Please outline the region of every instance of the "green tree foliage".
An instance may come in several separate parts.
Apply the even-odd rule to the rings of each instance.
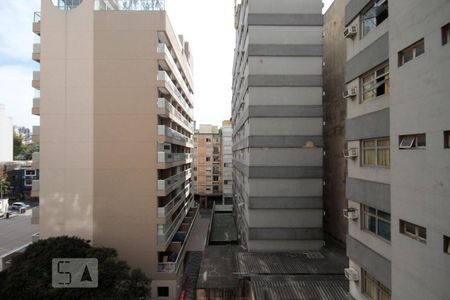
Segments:
[[[24,140],[22,135],[14,131],[13,136],[13,141],[14,146],[13,151],[14,159],[17,160],[31,160],[32,158],[32,154],[35,152],[39,152],[39,145],[34,143],[30,144],[24,144]]]
[[[2,195],[3,197],[7,196],[9,189],[10,184],[9,183],[6,178],[1,178],[0,176],[0,195]],[[1,199],[1,196],[0,197]]]
[[[0,299],[46,300],[61,299],[70,300],[101,299],[124,299],[128,300],[139,299],[148,299],[150,292],[150,281],[139,269],[131,270],[126,262],[118,260],[116,249],[91,247],[87,241],[78,238],[66,237],[57,237],[39,241],[30,245],[25,252],[14,257],[11,266],[0,273]],[[98,288],[88,288],[84,289],[74,288],[52,288],[52,258],[98,258],[99,284]]]

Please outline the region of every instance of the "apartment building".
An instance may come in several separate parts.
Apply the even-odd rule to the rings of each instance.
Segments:
[[[5,109],[5,105],[0,104],[0,162],[9,162],[13,160],[13,130],[12,119],[7,116]]]
[[[348,207],[344,212],[349,220],[349,234],[347,238],[347,253],[351,263],[346,272],[351,281],[350,290],[354,299],[434,299],[447,299],[450,292],[448,281],[450,274],[449,238],[450,232],[449,204],[450,190],[449,114],[450,110],[448,77],[450,72],[449,30],[450,14],[450,3],[445,0],[428,1],[408,0],[345,0],[345,29],[342,34],[346,37],[347,56],[345,68],[345,91],[343,96],[347,104],[346,137],[349,146],[344,153],[348,160],[348,176],[346,184]]]
[[[222,188],[223,198],[225,204],[232,204],[233,193],[232,158],[232,124],[230,120],[226,120],[222,122],[222,148],[221,152],[222,156],[222,180],[223,184]]]
[[[323,207],[322,200],[323,178],[322,163],[323,159],[322,116],[322,37],[323,29],[322,2],[315,0],[244,0],[237,3],[235,13],[236,41],[232,88],[233,92],[232,107],[233,137],[233,179],[236,209],[241,242],[251,251],[285,251],[311,249],[320,249],[323,245]]]
[[[34,138],[40,142],[40,237],[45,238],[62,235],[77,236],[91,241],[94,246],[105,246],[117,249],[120,258],[125,260],[134,268],[141,268],[152,281],[152,299],[177,299],[184,284],[182,274],[185,249],[198,210],[193,201],[191,172],[194,126],[193,121],[193,98],[192,57],[188,43],[174,32],[162,1],[152,0],[121,1],[115,0],[44,1],[33,23],[33,31],[40,36],[39,54],[40,70],[34,73],[33,86],[40,90],[39,104],[40,124],[34,131]]]
[[[218,126],[203,123],[195,133],[194,138],[194,187],[195,193],[199,198],[201,205],[205,207],[208,206],[208,199],[212,200],[214,198],[222,196],[222,158],[221,133],[219,130]]]

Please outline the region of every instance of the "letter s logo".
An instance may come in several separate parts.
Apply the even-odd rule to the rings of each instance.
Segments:
[[[72,280],[71,281],[72,277],[70,272],[65,272],[61,271],[61,265],[66,264],[70,264],[70,261],[59,261],[57,265],[57,272],[60,274],[65,275],[63,274],[68,275],[68,282],[58,282],[59,285],[67,285],[71,284]]]

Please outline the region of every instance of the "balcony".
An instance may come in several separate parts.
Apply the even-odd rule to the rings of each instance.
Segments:
[[[32,59],[37,62],[40,62],[40,52],[41,54],[40,47],[40,43],[35,43],[34,45],[33,43],[33,48]]]
[[[157,53],[164,54],[166,59],[165,61],[167,64],[166,68],[170,68],[170,69],[175,76],[180,85],[183,92],[190,102],[191,103],[193,103],[193,99],[192,101],[193,96],[185,82],[185,81],[180,71],[180,69],[174,59],[172,54],[165,43],[160,43],[157,47]]]
[[[164,194],[166,194],[170,192],[174,188],[191,177],[191,170],[189,169],[163,180],[158,180],[158,190],[164,192]]]
[[[164,71],[158,71],[157,78],[158,81],[161,81],[165,83],[165,87],[169,92],[186,112],[190,117],[192,120],[193,118],[193,111],[192,109],[177,88],[168,74]]]
[[[189,238],[194,222],[194,221],[198,215],[198,207],[191,207],[186,217],[182,219],[182,223],[179,227],[171,242],[167,250],[159,254],[158,272],[172,273],[176,273],[181,264],[184,259],[185,252],[185,247]]]
[[[40,90],[40,71],[33,71],[32,87],[37,89]]]
[[[38,98],[33,98],[33,101],[32,114],[38,116],[40,115],[40,97],[36,97]]]
[[[33,126],[32,139],[33,142],[35,143],[39,143],[40,139],[40,126]]]
[[[185,162],[189,160],[192,160],[192,154],[190,153],[172,153],[158,152],[158,163],[168,163]]]
[[[180,125],[184,127],[184,128],[192,133],[193,133],[195,128],[194,127],[193,123],[191,123],[173,106],[169,101],[164,98],[158,98],[157,105],[160,110],[160,114],[166,117],[170,117],[174,120]]]
[[[95,0],[95,4],[94,9],[98,11],[165,11],[165,0],[135,0],[131,1],[127,0]]]
[[[158,217],[161,218],[166,218],[173,213],[173,211],[177,209],[179,205],[178,204],[183,202],[189,195],[192,191],[193,184],[191,183],[184,188],[170,201],[162,207],[158,207]]]
[[[39,207],[35,207],[31,209],[33,210],[32,211],[31,224],[38,225],[39,223]]]
[[[32,154],[32,161],[31,168],[34,170],[39,169],[40,159],[40,152],[36,152]]]
[[[36,34],[40,36],[40,25],[41,17],[40,12],[35,12],[34,15],[32,27],[32,31]]]
[[[181,145],[186,146],[186,144],[190,144],[193,145],[193,140],[190,138],[168,127],[164,125],[158,125],[157,129],[158,133],[158,136],[163,136],[174,140],[174,143],[179,144],[183,144]]]
[[[33,180],[32,183],[31,197],[39,197],[40,187],[40,181],[38,180]]]

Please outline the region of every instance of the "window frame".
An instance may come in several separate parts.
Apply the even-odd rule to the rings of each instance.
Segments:
[[[386,168],[390,168],[391,163],[390,154],[390,139],[389,137],[385,137],[383,138],[367,139],[361,140],[360,144],[361,154],[361,166],[364,167],[375,167]],[[388,149],[389,153],[389,164],[385,165],[378,164],[378,152],[382,150],[383,151]],[[365,161],[366,154],[365,150],[374,150],[374,157],[375,161],[374,164],[366,164]],[[386,141],[386,139],[389,143],[389,146],[380,146],[378,145],[379,141]],[[374,142],[374,146],[365,146],[365,142],[370,142],[368,141],[372,141]]]
[[[424,227],[401,219],[399,221],[399,227],[400,233],[425,244],[426,244],[427,240],[427,229]],[[414,228],[414,232],[409,231],[406,226],[413,226]],[[424,231],[425,235],[425,237],[421,236],[420,230],[422,229]]]
[[[360,103],[364,103],[375,99],[381,96],[388,94],[390,90],[390,79],[389,62],[385,62],[368,72],[364,74],[360,77],[360,84],[361,88],[360,97]],[[384,78],[382,82],[385,88],[385,93],[377,96],[377,90],[382,85],[377,85],[380,78]],[[364,98],[366,93],[371,92],[375,95],[374,96],[366,99]],[[374,78],[364,84],[364,80],[372,75]],[[373,85],[372,89],[365,90],[365,87],[369,84]],[[383,68],[385,72],[381,75],[377,75],[378,71],[382,70]]]
[[[444,253],[449,254],[450,256],[450,237],[444,235],[443,238],[443,249]]]
[[[425,54],[425,47],[424,38],[421,38],[421,39],[417,41],[409,46],[403,49],[398,52],[398,66],[400,67],[406,64],[411,61],[415,60],[418,57],[424,54]],[[411,53],[412,55],[410,60],[405,61],[405,55],[406,53]],[[423,46],[423,52],[419,54],[417,54],[417,50],[419,46]]]
[[[442,39],[442,46],[449,44],[450,44],[450,23],[447,23],[447,24],[441,27]]]
[[[446,130],[445,132],[444,130],[444,149],[450,149],[450,130]]]
[[[399,149],[402,150],[418,150],[416,149],[425,150],[426,148],[426,133],[418,133],[420,134],[415,134],[399,135]],[[424,137],[424,145],[422,146],[418,145],[418,141],[419,137]],[[405,140],[408,140],[406,139],[411,139],[409,143],[405,145],[402,145]]]
[[[383,23],[389,18],[389,9],[388,0],[373,0],[369,2],[369,3],[361,12],[359,15],[360,22],[359,23],[361,30],[361,39],[363,38]],[[386,6],[387,14],[386,18],[385,18],[379,23],[376,22],[378,15],[377,15],[371,19],[375,19],[375,23],[376,23],[370,30],[366,31],[365,21],[366,21],[364,17],[365,16],[372,10],[376,10],[377,6],[378,7],[385,4]]]
[[[391,298],[391,291],[380,282],[377,280],[365,270],[361,268],[362,279],[361,288],[361,293],[373,300],[386,299],[381,297],[381,293],[386,293],[390,300]],[[372,296],[367,290],[367,282],[370,282],[371,284],[375,289],[376,295]]]
[[[365,231],[375,235],[383,240],[390,243],[391,239],[392,230],[391,224],[392,226],[391,219],[391,214],[382,210],[378,209],[375,208],[367,205],[361,204],[361,208],[362,220],[361,228]],[[389,239],[380,234],[379,229],[379,222],[380,220],[384,222],[389,224]],[[367,223],[367,222],[370,217],[376,218],[375,219],[375,232],[371,231],[369,227]],[[387,219],[379,215],[379,211],[380,212],[384,214],[389,215],[389,219]],[[375,213],[370,212],[370,208],[371,209],[375,210]]]

